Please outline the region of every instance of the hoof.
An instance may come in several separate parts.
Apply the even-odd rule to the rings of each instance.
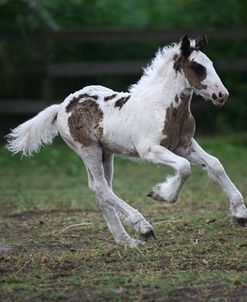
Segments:
[[[148,193],[147,196],[148,197],[159,202],[174,203],[176,202],[178,198],[177,196],[174,198],[165,198],[162,196],[161,196],[153,191],[152,191]]]
[[[129,237],[122,240],[118,241],[116,241],[118,245],[120,245],[126,248],[135,248],[139,246],[141,246],[145,244],[146,243],[140,240]]]
[[[145,243],[139,240],[135,239],[133,239],[131,238],[125,245],[125,247],[133,248],[137,248],[136,247],[144,245]]]
[[[237,217],[233,217],[233,223],[237,225],[244,226],[246,226],[247,224],[247,218]]]
[[[151,240],[155,239],[156,241],[156,237],[155,234],[153,230],[149,230],[151,231],[146,232],[148,233],[142,234],[142,237],[146,240]]]

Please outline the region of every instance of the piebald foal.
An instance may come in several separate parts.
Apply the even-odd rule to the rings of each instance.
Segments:
[[[131,225],[145,237],[154,236],[153,228],[138,211],[130,206],[114,194],[112,188],[113,166],[114,154],[121,154],[130,157],[137,157],[146,162],[161,166],[172,167],[176,172],[175,176],[169,178],[165,181],[156,185],[148,195],[155,200],[171,202],[176,202],[182,186],[191,173],[190,162],[204,168],[219,185],[229,198],[231,214],[242,225],[247,221],[247,211],[241,194],[230,180],[219,160],[205,152],[193,138],[195,130],[195,122],[190,110],[190,105],[193,92],[200,95],[206,99],[211,99],[214,104],[220,106],[224,104],[228,97],[228,93],[217,74],[210,59],[202,52],[207,43],[205,36],[198,40],[191,40],[185,35],[179,43],[164,48],[158,52],[138,83],[132,86],[128,92],[117,92],[101,86],[88,86],[70,95],[59,105],[53,105],[47,108],[31,119],[14,129],[8,136],[8,149],[14,153],[21,152],[26,156],[37,150],[43,145],[51,143],[54,136],[59,134],[66,143],[78,154],[85,164],[88,175],[89,188],[95,195],[102,209],[107,224],[117,243],[134,247],[143,242],[129,236],[123,227],[120,218]]]

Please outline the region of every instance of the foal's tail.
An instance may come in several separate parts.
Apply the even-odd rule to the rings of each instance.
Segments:
[[[58,111],[59,105],[53,105],[48,107],[36,115],[36,116],[20,125],[16,128],[12,130],[10,134],[7,135],[7,149],[14,153],[22,152],[24,156],[30,155],[34,152],[38,152],[43,145],[52,143],[53,138],[59,133],[56,126],[56,119]]]

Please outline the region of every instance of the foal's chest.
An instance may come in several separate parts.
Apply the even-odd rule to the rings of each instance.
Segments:
[[[180,146],[185,145],[190,142],[194,135],[195,131],[195,122],[190,110],[190,101],[180,100],[177,99],[178,105],[175,107],[172,103],[166,110],[164,125],[162,132],[165,137],[161,140],[160,144],[165,147],[174,152],[176,148]]]

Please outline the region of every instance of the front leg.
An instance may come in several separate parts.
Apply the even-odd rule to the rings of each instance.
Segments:
[[[235,186],[231,181],[227,175],[222,165],[218,159],[210,155],[202,149],[198,143],[193,139],[190,146],[185,147],[181,147],[176,151],[179,155],[184,157],[193,163],[203,168],[208,171],[209,176],[213,178],[219,185],[228,197],[230,201],[230,210],[233,217],[240,225],[245,225],[247,222],[247,210],[245,205],[241,194]]]
[[[175,154],[166,148],[159,145],[154,146],[149,148],[144,152],[138,151],[141,158],[150,163],[160,166],[164,166],[173,168],[176,172],[175,176],[171,177],[168,177],[166,181],[161,183],[157,184],[148,195],[150,197],[156,200],[161,201],[167,201],[172,203],[176,201],[182,186],[186,180],[189,176],[191,171],[190,167],[190,163],[185,159]]]

